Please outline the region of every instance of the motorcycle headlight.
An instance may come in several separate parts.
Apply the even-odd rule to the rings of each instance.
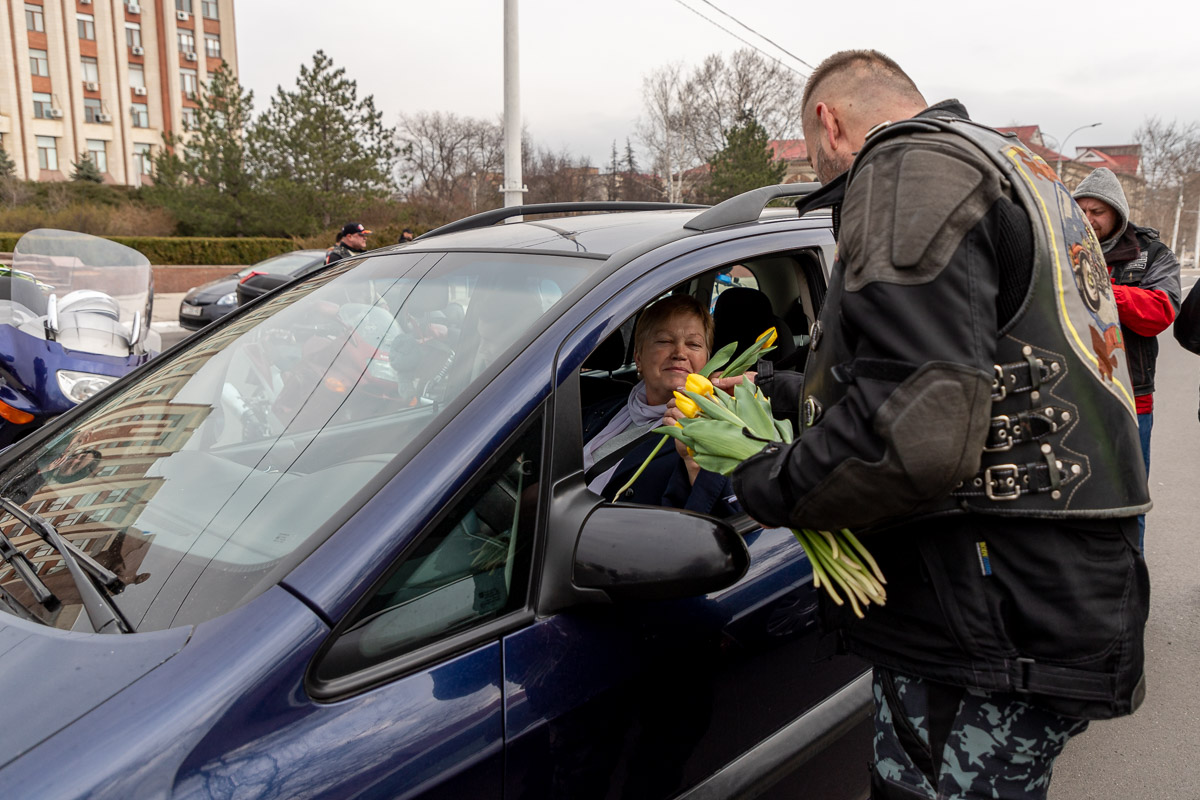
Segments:
[[[77,404],[89,398],[116,380],[113,376],[66,370],[59,370],[57,374],[58,385],[63,395],[73,402]]]
[[[236,292],[231,292],[222,296],[216,301],[216,305],[223,306],[235,305],[237,301],[237,297]]]

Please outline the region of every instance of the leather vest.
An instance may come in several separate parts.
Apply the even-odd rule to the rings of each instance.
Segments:
[[[965,148],[976,148],[1009,180],[1017,201],[1030,217],[1034,235],[1034,259],[1030,287],[1019,312],[1000,330],[985,333],[997,337],[989,436],[982,452],[980,471],[941,499],[890,525],[932,515],[967,512],[1025,517],[1127,517],[1148,511],[1150,503],[1137,429],[1133,390],[1117,312],[1101,248],[1074,199],[1049,166],[1017,140],[965,119],[924,116],[884,127],[868,139],[850,172],[849,185],[868,151],[880,142],[905,134],[955,133]],[[826,303],[812,333],[800,430],[818,423],[822,412],[841,400],[856,372],[852,351],[838,324],[844,288],[844,269],[840,259],[834,263]],[[905,375],[891,377],[900,384]]]

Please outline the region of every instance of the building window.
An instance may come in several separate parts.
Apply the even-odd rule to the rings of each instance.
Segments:
[[[213,34],[205,34],[205,44],[206,56],[210,58],[221,58],[221,48],[219,35]]]
[[[177,31],[178,46],[180,53],[195,53],[195,41],[193,32],[191,30],[181,29]]]
[[[94,16],[87,14],[77,13],[77,26],[79,38],[85,40],[95,40]]]
[[[197,109],[192,107],[183,107],[182,112],[181,119],[184,130],[193,130],[197,124]]]
[[[99,74],[97,58],[84,56],[81,59],[81,69],[84,81],[89,82],[99,82]]]
[[[100,100],[95,98],[84,98],[83,102],[84,110],[84,121],[88,123],[100,123],[99,116],[102,112]]]
[[[210,19],[219,19],[218,8],[218,0],[201,0],[202,13],[205,18]]]
[[[107,142],[102,140],[87,139],[87,152],[92,162],[101,173],[108,173],[107,158]]]
[[[35,118],[48,119],[52,118],[51,112],[52,108],[52,99],[50,94],[34,92],[32,95]]]
[[[143,175],[151,175],[153,170],[151,151],[151,144],[134,144],[133,155],[135,173]]]
[[[38,157],[39,167],[44,170],[58,170],[57,147],[57,137],[43,136],[36,136],[36,142]]]
[[[136,128],[150,128],[149,124],[148,105],[144,103],[132,103],[131,108],[132,126]]]
[[[49,76],[47,51],[31,49],[29,51],[31,74],[34,76],[40,76],[47,77]]]
[[[193,69],[180,68],[180,74],[181,90],[185,98],[190,99],[196,99],[198,90],[198,82],[197,71]]]
[[[27,4],[25,6],[25,18],[27,30],[37,32],[44,32],[44,19],[42,6]]]
[[[192,0],[175,0],[176,11],[182,11],[189,14],[193,14],[193,5]]]
[[[126,34],[126,40],[127,46],[131,48],[136,47],[141,47],[142,43],[140,23],[134,22],[125,22]]]
[[[145,75],[143,66],[140,64],[130,64],[128,68],[129,84],[132,88],[145,88]]]

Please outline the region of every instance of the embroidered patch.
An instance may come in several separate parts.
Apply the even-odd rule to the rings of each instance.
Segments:
[[[980,569],[983,576],[990,576],[992,571],[986,542],[981,541],[976,543],[976,547],[979,560]]]

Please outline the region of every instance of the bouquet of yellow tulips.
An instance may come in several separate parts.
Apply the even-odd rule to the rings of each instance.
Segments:
[[[676,405],[686,418],[676,423],[658,428],[654,432],[682,441],[700,468],[727,476],[743,461],[773,442],[792,443],[794,435],[790,421],[772,418],[769,401],[762,392],[746,381],[736,384],[732,395],[713,385],[708,376],[728,360],[727,348],[719,352],[700,373],[689,374],[683,390],[674,392]],[[855,614],[863,618],[863,609],[873,603],[880,605],[886,602],[885,579],[873,557],[852,533],[845,529],[836,532],[793,529],[794,534],[804,548],[812,566],[815,586],[824,587],[836,605],[844,605],[842,594],[848,599]],[[725,370],[724,377],[740,375],[770,348],[776,335],[772,327]]]

